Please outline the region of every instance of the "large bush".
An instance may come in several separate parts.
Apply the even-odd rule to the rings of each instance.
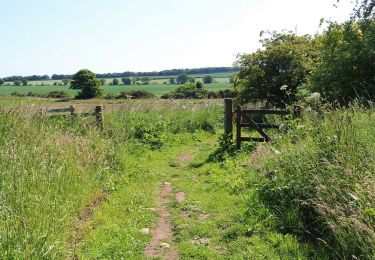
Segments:
[[[353,20],[343,24],[331,23],[328,29],[324,34],[322,38],[322,44],[323,44],[321,61],[318,65],[312,77],[312,90],[319,92],[330,102],[338,102],[341,104],[347,104],[355,98],[375,99],[375,21],[360,21],[358,22]]]
[[[103,95],[103,89],[100,87],[101,83],[96,77],[96,75],[92,72],[88,70],[81,70],[78,72],[73,76],[70,88],[73,89],[81,89],[81,91],[77,96],[77,98],[88,99],[101,96]]]
[[[240,55],[236,63],[241,69],[237,76],[235,87],[238,92],[238,99],[240,103],[247,103],[257,101],[263,102],[269,107],[275,106],[279,107],[283,107],[296,101],[297,88],[305,84],[310,73],[312,65],[318,56],[318,46],[311,36],[298,36],[292,33],[273,33],[270,38],[262,39],[263,48],[252,54],[248,54]]]

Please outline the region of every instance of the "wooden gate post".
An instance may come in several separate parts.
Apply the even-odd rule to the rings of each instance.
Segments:
[[[105,129],[104,128],[104,120],[103,107],[101,104],[100,106],[96,106],[95,111],[96,121],[97,127],[101,130]]]
[[[75,107],[74,106],[70,106],[71,111],[70,114],[71,116],[75,116],[76,115],[75,111]]]
[[[232,139],[233,131],[232,115],[233,113],[233,99],[229,98],[225,98],[224,100],[225,104],[225,108],[224,123],[224,127],[225,135],[229,136],[230,134]]]
[[[236,147],[239,151],[241,148],[241,129],[242,113],[241,108],[238,104],[236,114]]]

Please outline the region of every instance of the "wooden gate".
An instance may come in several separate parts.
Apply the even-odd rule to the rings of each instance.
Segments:
[[[283,116],[288,114],[288,112],[284,110],[279,110],[257,109],[243,109],[239,106],[237,106],[236,113],[236,145],[237,149],[241,149],[241,144],[243,141],[264,142],[270,142],[271,140],[270,136],[266,133],[264,129],[279,129],[281,125],[271,124],[259,123],[254,121],[251,117],[251,115],[279,115]],[[242,128],[248,128],[256,130],[262,137],[261,138],[249,137],[242,137]]]
[[[237,149],[241,149],[241,143],[245,141],[262,142],[271,142],[271,137],[266,133],[264,129],[279,129],[281,125],[261,123],[256,122],[252,119],[251,115],[277,115],[284,116],[288,114],[288,112],[284,110],[255,109],[242,109],[239,105],[233,114],[233,100],[228,98],[225,101],[225,118],[224,122],[225,134],[229,135],[233,135],[233,115],[236,114],[236,145]],[[258,138],[254,137],[242,137],[242,128],[248,128],[256,130],[262,137]],[[301,117],[301,111],[299,107],[295,107],[294,112],[293,110],[294,117]]]

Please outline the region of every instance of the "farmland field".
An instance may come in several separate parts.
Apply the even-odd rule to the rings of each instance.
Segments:
[[[179,85],[161,84],[150,84],[148,85],[123,85],[115,86],[107,85],[103,86],[104,94],[119,94],[123,92],[138,90],[145,90],[150,92],[156,95],[156,96],[160,96],[174,90]],[[0,86],[0,96],[6,96],[10,95],[14,92],[21,94],[26,94],[30,92],[34,94],[42,95],[54,91],[64,91],[70,95],[74,95],[79,91],[70,89],[68,86]],[[231,88],[232,84],[226,83],[213,83],[211,84],[206,84],[205,87],[208,90],[216,91],[223,90]]]

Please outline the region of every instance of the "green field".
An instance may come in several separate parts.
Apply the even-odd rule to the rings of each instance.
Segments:
[[[26,94],[30,92],[34,94],[42,95],[54,91],[64,91],[70,95],[74,95],[79,91],[70,89],[68,86],[0,86],[0,96],[8,96],[15,92],[22,94]],[[163,84],[151,84],[147,85],[129,85],[125,86],[123,85],[115,86],[107,85],[103,86],[104,92],[106,94],[119,94],[123,92],[138,90],[143,90],[148,91],[158,96],[160,96],[164,94],[174,90],[178,85]],[[211,84],[206,84],[205,86],[207,90],[216,91],[223,90],[231,88],[232,84],[226,83],[213,83]]]

